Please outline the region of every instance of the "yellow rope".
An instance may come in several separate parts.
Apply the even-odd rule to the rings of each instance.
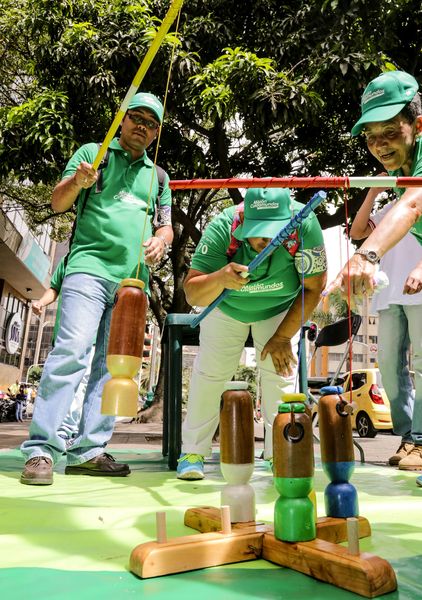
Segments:
[[[154,180],[159,149],[162,130],[162,123],[159,129],[154,157],[154,167],[152,171],[150,185],[147,202],[147,206],[145,218],[142,231],[136,276],[137,280],[139,278],[139,274],[141,262],[147,220],[151,205],[152,188]],[[163,110],[163,115],[165,114],[168,92],[170,83],[173,64],[178,30],[180,21],[181,9],[180,7],[177,19],[176,25],[174,42],[173,42],[169,68],[167,78],[163,104],[164,112]]]
[[[93,168],[97,170],[127,110],[127,108],[132,98],[136,93],[140,84],[144,77],[164,38],[175,19],[181,8],[183,0],[173,0],[168,11],[149,48],[133,80],[125,97],[101,146],[93,163]]]

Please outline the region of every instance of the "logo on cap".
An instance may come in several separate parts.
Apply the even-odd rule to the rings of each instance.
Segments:
[[[258,210],[267,209],[278,209],[279,207],[279,203],[277,202],[269,202],[264,199],[259,199],[254,201],[250,204],[250,208],[254,208]]]
[[[366,104],[368,102],[385,94],[385,90],[383,89],[379,89],[379,90],[371,92],[368,93],[363,95],[362,100],[362,104]]]

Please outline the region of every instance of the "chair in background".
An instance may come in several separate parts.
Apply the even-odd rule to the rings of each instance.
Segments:
[[[340,320],[321,329],[314,341],[314,350],[308,361],[306,361],[306,348],[304,343],[301,344],[301,349],[299,371],[299,389],[308,396],[309,404],[318,403],[317,399],[309,390],[307,374],[310,363],[318,350],[323,347],[329,347],[341,345],[346,343],[346,346],[335,373],[331,377],[327,377],[326,385],[338,385],[339,376],[350,350],[351,345],[360,327],[363,318],[358,314],[351,313],[351,316]],[[364,451],[357,441],[353,438],[353,443],[360,455],[360,461],[365,463]],[[304,336],[311,331],[314,335],[314,331],[309,323],[302,328],[302,341],[304,341]],[[313,424],[313,428],[314,438],[319,442],[319,438],[315,431],[318,421],[318,415],[316,415]]]

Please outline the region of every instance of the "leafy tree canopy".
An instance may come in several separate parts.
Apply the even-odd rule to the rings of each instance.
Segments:
[[[178,33],[168,34],[141,87],[163,97],[174,41],[176,45],[166,115],[158,161],[174,179],[197,177],[370,174],[376,169],[360,139],[350,139],[349,132],[359,113],[360,94],[368,81],[382,70],[398,67],[420,76],[422,12],[419,0],[288,0],[256,0],[252,3],[229,0],[187,0],[183,6]],[[159,0],[0,0],[0,193],[7,198],[16,193],[16,182],[26,183],[22,201],[35,220],[49,218],[46,193],[57,180],[70,154],[82,143],[102,140],[170,3]],[[160,320],[165,311],[182,312],[186,307],[181,285],[189,263],[189,255],[210,215],[230,203],[242,200],[239,190],[217,191],[205,190],[175,193],[174,225],[176,234],[170,261],[153,278],[153,309]],[[344,222],[343,194],[331,190],[328,205],[318,212],[323,227]],[[298,200],[308,200],[309,191],[296,191]],[[350,191],[352,200],[360,194]]]

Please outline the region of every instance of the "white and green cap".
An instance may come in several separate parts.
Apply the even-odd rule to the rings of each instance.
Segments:
[[[290,190],[286,188],[249,188],[246,193],[244,200],[244,220],[242,224],[237,227],[233,233],[234,237],[239,240],[243,240],[250,237],[258,237],[273,238],[280,230],[292,217],[290,209]]]
[[[382,74],[370,82],[364,91],[361,101],[361,116],[354,126],[351,131],[352,136],[357,136],[363,129],[366,123],[381,122],[394,118],[408,103],[410,103],[418,91],[419,85],[416,79],[411,75],[402,71],[389,71]]]
[[[150,93],[141,92],[134,95],[131,100],[128,106],[128,109],[145,108],[151,111],[156,117],[161,125],[163,118],[164,108],[160,100],[154,95]]]

